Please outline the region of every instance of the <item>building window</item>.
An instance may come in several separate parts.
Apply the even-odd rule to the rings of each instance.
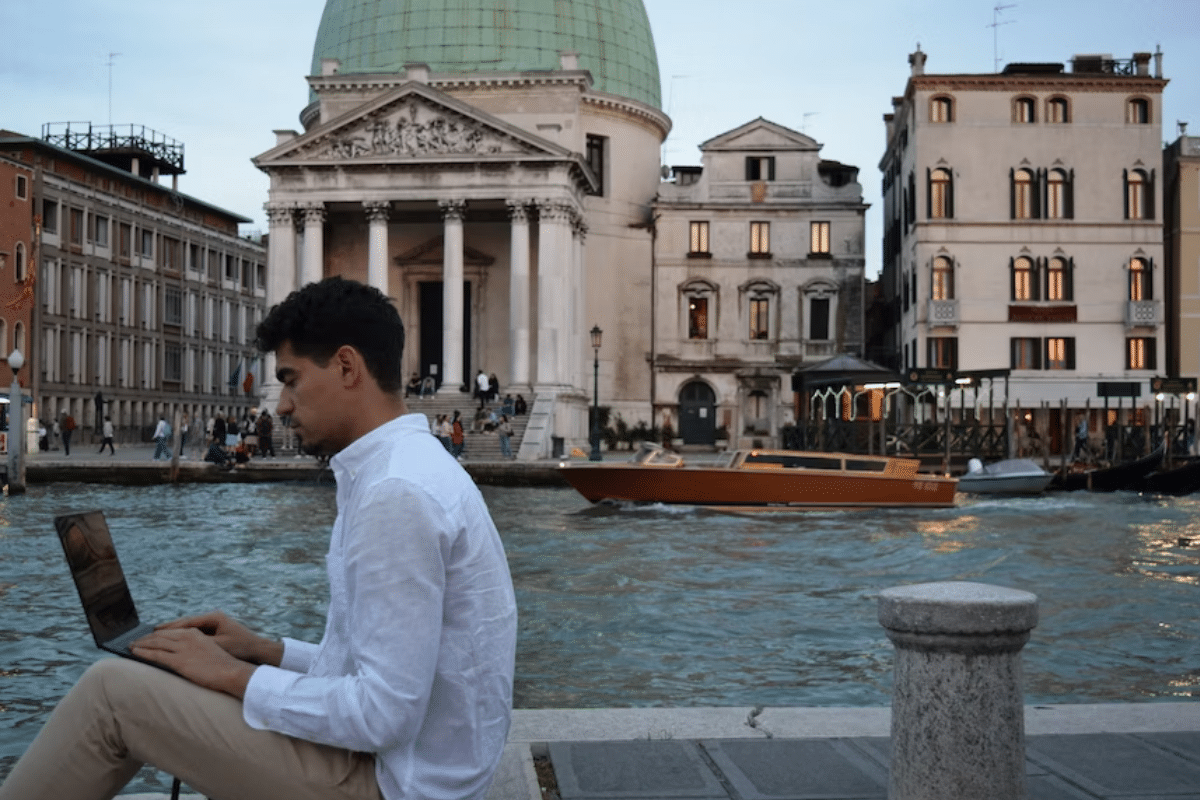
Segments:
[[[1067,337],[1055,337],[1045,339],[1045,370],[1071,370],[1075,369],[1074,358],[1074,339]]]
[[[1053,219],[1073,219],[1073,170],[1069,173],[1061,169],[1050,169],[1047,175],[1046,208],[1046,218]]]
[[[770,222],[750,222],[750,255],[766,256],[770,254]]]
[[[1149,100],[1142,98],[1132,98],[1127,101],[1126,108],[1126,122],[1130,124],[1149,124],[1150,120],[1150,113]]]
[[[108,247],[109,243],[109,227],[110,221],[108,217],[94,214],[90,218],[90,224],[88,234],[89,240],[99,247]]]
[[[153,257],[153,250],[154,236],[153,231],[146,229],[139,229],[139,247],[138,254],[143,257],[148,258]]]
[[[694,340],[703,340],[708,338],[708,297],[690,297],[688,301],[688,338]]]
[[[939,123],[948,123],[953,122],[953,102],[952,98],[945,96],[939,96],[931,99],[930,104],[930,122]]]
[[[830,254],[830,223],[826,221],[820,221],[810,223],[810,253],[815,254]]]
[[[1067,98],[1056,97],[1047,100],[1047,122],[1051,123],[1062,124],[1069,122],[1069,105]]]
[[[1156,370],[1156,338],[1127,338],[1126,357],[1126,363],[1125,368],[1131,370]]]
[[[952,174],[949,169],[938,168],[931,170],[928,174],[928,201],[927,216],[931,219],[948,219],[954,217]]]
[[[710,255],[709,230],[709,222],[705,221],[694,221],[690,223],[690,236],[689,253],[695,255]]]
[[[927,341],[927,366],[931,368],[951,370],[957,370],[957,337],[930,337]]]
[[[824,341],[830,340],[830,298],[822,296],[809,297],[808,306],[809,325],[808,336],[809,340]]]
[[[586,138],[586,160],[597,180],[597,188],[595,194],[599,196],[605,196],[605,170],[607,143],[607,137],[592,134],[588,134]]]
[[[753,340],[766,340],[770,338],[769,317],[769,310],[770,302],[768,298],[757,297],[750,299],[749,316],[750,321],[749,338]]]
[[[44,232],[57,235],[59,226],[59,205],[57,201],[44,199],[42,205],[42,227]]]
[[[1138,257],[1132,257],[1129,263],[1129,301],[1141,301],[1153,299],[1152,278],[1150,263],[1146,259]]]
[[[1125,170],[1125,203],[1126,219],[1135,220],[1148,220],[1154,218],[1153,197],[1153,171],[1148,174],[1143,170],[1139,169]]]
[[[118,227],[118,256],[128,259],[131,253],[132,229],[132,225],[125,223],[120,223]]]
[[[164,292],[164,299],[163,320],[164,324],[178,326],[183,325],[183,300],[182,291],[177,288],[166,288]]]
[[[70,209],[69,214],[70,225],[69,236],[70,243],[77,245],[82,243],[84,232],[84,218],[83,211],[79,209]]]
[[[19,282],[24,281],[26,274],[26,259],[25,246],[23,242],[16,242],[14,248],[14,281]]]
[[[1036,338],[1011,338],[1010,343],[1010,368],[1016,370],[1036,370],[1041,368],[1041,341]]]
[[[745,162],[745,172],[747,181],[773,181],[775,178],[775,158],[772,156],[747,156]]]
[[[1061,257],[1054,257],[1049,260],[1046,276],[1046,299],[1050,301],[1071,301],[1073,297],[1072,265],[1070,261]]]
[[[1036,181],[1033,171],[1026,169],[1019,169],[1012,172],[1012,219],[1029,219],[1038,217],[1037,206]]]
[[[1014,102],[1014,122],[1025,124],[1036,122],[1036,102],[1033,98],[1025,97],[1018,97]]]
[[[932,274],[932,300],[949,300],[954,299],[953,264],[949,258],[942,256],[934,258]]]
[[[1015,259],[1011,265],[1012,276],[1011,283],[1011,300],[1016,301],[1035,301],[1039,299],[1036,277],[1036,266],[1031,258],[1023,256]]]
[[[19,174],[15,176],[15,195],[17,199],[24,200],[28,199],[28,180],[27,176]]]
[[[171,382],[178,382],[182,380],[182,362],[183,362],[181,345],[173,343],[166,343],[164,346],[164,357],[163,380]]]

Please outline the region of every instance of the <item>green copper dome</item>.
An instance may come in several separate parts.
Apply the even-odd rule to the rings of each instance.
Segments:
[[[559,51],[577,51],[580,69],[590,70],[597,90],[635,100],[661,109],[659,70],[650,26],[642,0],[327,0],[314,47],[312,74],[319,75],[322,58],[340,59],[340,73],[400,72],[406,63],[427,63],[433,72],[496,72],[560,69]]]

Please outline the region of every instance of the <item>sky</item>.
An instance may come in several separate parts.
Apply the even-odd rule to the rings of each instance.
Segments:
[[[1200,0],[840,0],[645,0],[658,54],[664,108],[675,125],[661,150],[664,165],[700,164],[700,143],[759,117],[808,134],[823,145],[822,157],[858,166],[867,212],[868,276],[878,274],[881,247],[879,162],[884,148],[884,117],[909,77],[908,55],[919,45],[928,56],[928,73],[987,73],[1008,62],[1068,62],[1074,54],[1103,53],[1121,59],[1162,47],[1165,88],[1162,114],[1164,142],[1178,138],[1177,121],[1192,121],[1191,134],[1200,136]],[[5,0],[6,46],[0,50],[0,127],[38,137],[45,123],[73,121],[144,125],[184,144],[187,174],[180,177],[180,191],[253,220],[242,231],[264,230],[268,180],[249,160],[274,146],[276,129],[301,129],[297,116],[308,101],[307,75],[324,0],[58,0],[50,6],[35,0]]]

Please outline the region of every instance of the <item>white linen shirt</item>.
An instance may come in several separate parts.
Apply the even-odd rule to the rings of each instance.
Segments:
[[[502,753],[510,724],[516,631],[516,604],[501,540],[476,486],[440,443],[430,436],[424,415],[407,413],[355,441],[330,461],[337,481],[337,513],[327,558],[330,594],[326,629],[320,646],[285,638],[281,666],[258,666],[246,688],[243,717],[250,726],[376,756],[376,775],[383,798],[445,800],[484,797]]]

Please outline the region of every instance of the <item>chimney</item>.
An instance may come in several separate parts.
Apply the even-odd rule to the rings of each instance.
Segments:
[[[923,75],[925,62],[927,56],[922,52],[918,42],[916,51],[909,56],[909,62],[911,66],[911,75],[916,76]]]
[[[1151,57],[1150,53],[1141,52],[1133,54],[1133,58],[1136,68],[1136,75],[1141,76],[1149,76],[1149,64]]]
[[[1160,46],[1156,45],[1156,51],[1154,55],[1155,65],[1155,76],[1158,80],[1162,78],[1162,58],[1163,54]]]

